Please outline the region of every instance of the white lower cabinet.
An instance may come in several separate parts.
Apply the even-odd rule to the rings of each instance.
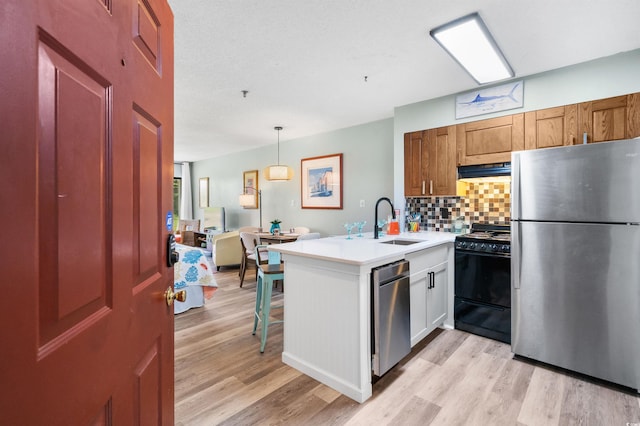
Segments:
[[[448,263],[447,256],[448,252],[446,247],[436,247],[434,248],[407,254],[406,259],[410,261],[410,297],[411,319],[410,323],[411,329],[411,347],[419,342],[436,328],[444,323],[448,313],[447,305],[448,285]]]
[[[429,279],[426,270],[416,273],[412,273],[410,277],[410,314],[411,344],[412,347],[424,337],[428,334],[427,301],[427,290]]]
[[[447,315],[447,291],[448,283],[447,281],[448,263],[445,261],[429,269],[429,273],[432,274],[432,284],[427,293],[427,312],[428,334],[437,327],[443,323]]]

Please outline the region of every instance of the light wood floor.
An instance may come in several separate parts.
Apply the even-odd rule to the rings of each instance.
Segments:
[[[259,337],[251,334],[255,292],[254,271],[249,271],[243,288],[239,288],[237,268],[216,273],[219,289],[203,308],[193,309],[175,317],[175,404],[177,425],[268,425],[273,424],[304,425],[619,425],[640,424],[640,399],[637,394],[594,383],[566,373],[513,358],[508,345],[456,330],[438,330],[415,347],[409,355],[373,386],[373,397],[363,404],[359,404],[282,363],[282,324],[272,325],[264,354],[259,354]],[[282,293],[275,291],[274,302],[282,301]],[[281,318],[281,309],[273,315]]]

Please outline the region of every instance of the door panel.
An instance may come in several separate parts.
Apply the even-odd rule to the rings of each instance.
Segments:
[[[2,290],[13,299],[0,312],[0,321],[12,328],[3,347],[1,412],[5,424],[173,424],[173,310],[163,301],[163,292],[172,282],[173,269],[167,268],[162,244],[168,233],[164,226],[164,214],[172,210],[173,138],[173,17],[165,0],[136,1],[132,0],[88,1],[83,0],[35,1],[5,0],[0,15],[0,37],[11,42],[3,49],[0,112],[8,125],[3,130],[3,153],[0,174],[2,205],[0,220],[5,226],[5,262]]]
[[[576,144],[578,130],[577,119],[577,105],[570,105],[539,110],[525,113],[525,149],[536,149]]]
[[[427,154],[424,149],[423,138],[423,131],[407,133],[404,136],[405,179],[405,196],[417,196],[424,195],[424,179],[425,165],[422,163],[429,160]]]
[[[412,274],[410,278],[410,314],[411,345],[413,346],[418,343],[421,339],[427,335],[427,289],[429,278],[426,269],[422,271]]]
[[[447,315],[447,294],[448,290],[447,275],[448,262],[444,262],[429,269],[429,272],[433,274],[432,279],[432,287],[429,291],[427,296],[428,306],[427,305],[428,323],[429,331],[433,330],[443,323]]]
[[[456,131],[455,126],[448,126],[428,131],[430,137],[428,141],[429,159],[429,167],[428,174],[430,182],[430,190],[433,186],[433,193],[430,195],[455,195],[456,191],[456,167],[455,163],[456,149]]]
[[[457,135],[458,165],[465,165],[484,164],[510,161],[512,151],[524,150],[524,113],[461,124],[456,126]]]
[[[522,222],[513,227],[512,236],[518,243],[514,248],[518,253],[513,259],[512,281],[514,290],[512,349],[514,353],[635,388],[640,387],[640,335],[636,329],[640,319],[640,267],[630,259],[638,259],[638,242],[640,238],[640,226],[619,225]]]
[[[632,138],[640,136],[640,93],[619,96],[581,103],[578,109],[578,120],[581,134],[586,134],[588,143],[608,141]],[[577,143],[582,143],[582,139],[580,139]]]
[[[134,180],[133,189],[134,199],[138,201],[135,206],[134,239],[134,254],[137,258],[137,269],[139,276],[135,282],[139,283],[159,272],[159,257],[163,255],[160,251],[161,245],[157,234],[161,221],[159,215],[162,210],[160,205],[161,195],[159,191],[161,187],[161,147],[162,141],[158,126],[138,112],[134,111],[133,134],[134,164]]]
[[[606,143],[572,146],[558,149],[532,150],[514,154],[512,168],[513,180],[511,185],[512,195],[512,218],[530,220],[586,222],[637,222],[640,209],[640,194],[633,190],[630,182],[640,181],[640,141],[634,140]]]
[[[39,64],[38,109],[41,117],[40,136],[37,144],[38,160],[38,212],[41,240],[39,251],[39,341],[42,346],[56,339],[65,340],[85,327],[85,321],[103,308],[111,308],[111,293],[105,236],[108,231],[109,206],[105,203],[106,183],[104,172],[107,168],[105,156],[107,131],[106,112],[110,109],[109,88],[104,80],[79,68],[79,60],[55,45],[49,37],[39,39],[38,56]],[[82,256],[83,262],[76,262]]]

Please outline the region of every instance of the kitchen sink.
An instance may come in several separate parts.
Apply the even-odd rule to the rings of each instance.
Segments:
[[[410,245],[418,243],[423,242],[423,240],[413,240],[395,239],[391,239],[393,240],[389,240],[381,242],[383,244],[400,245],[407,246],[405,245]]]

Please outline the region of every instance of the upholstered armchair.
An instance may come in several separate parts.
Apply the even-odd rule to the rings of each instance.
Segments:
[[[242,262],[242,248],[238,231],[233,231],[214,235],[209,237],[210,241],[208,245],[212,253],[212,260],[218,271],[221,266],[231,266],[240,265]]]

